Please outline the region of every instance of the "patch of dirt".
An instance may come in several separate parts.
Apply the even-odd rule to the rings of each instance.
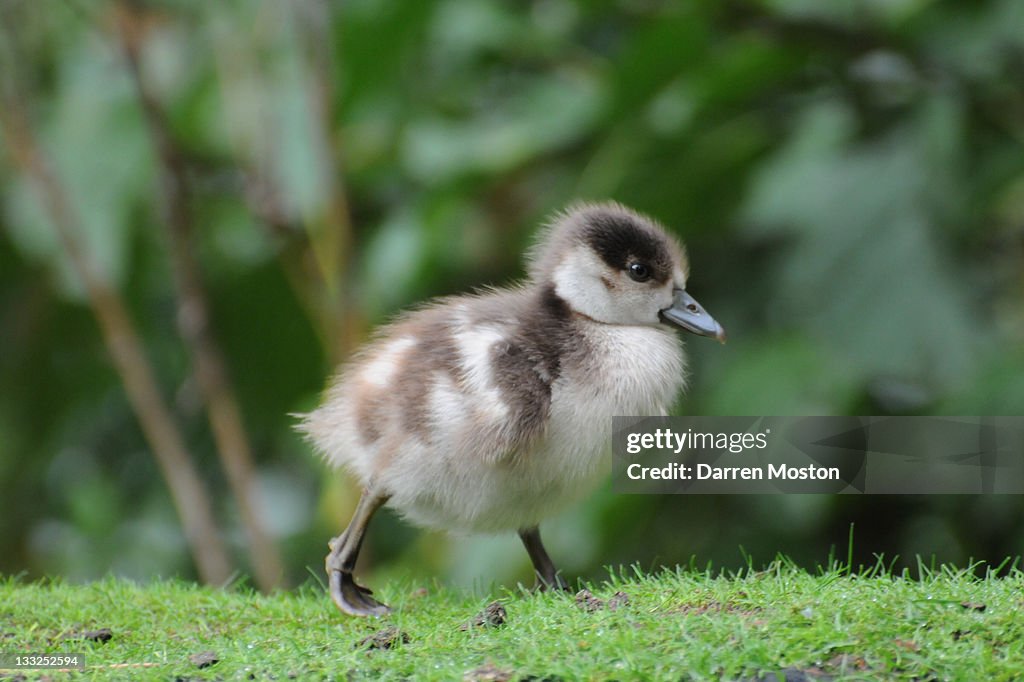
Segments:
[[[836,678],[815,667],[804,669],[789,667],[779,671],[753,677],[743,678],[743,682],[828,682]]]
[[[202,669],[210,667],[219,662],[219,657],[213,650],[208,650],[193,654],[188,657],[189,661],[197,668]]]
[[[104,643],[112,639],[113,636],[111,628],[100,628],[93,630],[85,631],[80,634],[80,638],[86,640]]]
[[[577,607],[589,613],[595,612],[604,609],[614,611],[629,605],[630,601],[626,593],[619,591],[614,594],[607,602],[598,598],[585,588],[576,593],[574,600]]]
[[[826,662],[825,666],[829,669],[837,672],[844,673],[854,670],[863,672],[869,670],[869,666],[863,657],[849,654],[838,654]]]
[[[915,652],[920,652],[920,645],[915,642],[911,640],[906,640],[898,638],[894,640],[894,644],[899,647],[908,651]]]
[[[364,638],[357,643],[356,648],[365,648],[368,650],[384,650],[393,648],[397,642],[404,644],[410,641],[409,636],[394,626],[389,626],[370,635]]]
[[[966,602],[961,602],[960,606],[965,609],[974,611],[983,612],[986,610],[987,606],[986,604],[974,602],[964,601]]]
[[[514,673],[509,670],[500,668],[490,663],[484,665],[466,672],[463,676],[463,682],[506,682],[514,677]]]
[[[574,600],[577,607],[587,612],[595,612],[604,608],[604,602],[593,595],[589,590],[584,588],[575,595]]]
[[[474,627],[492,628],[502,626],[507,620],[507,613],[503,605],[498,601],[493,601],[484,608],[484,610],[477,614],[468,622],[460,626],[460,630],[466,631]]]
[[[669,611],[669,613],[684,615],[702,615],[710,613],[715,614],[724,613],[735,614],[752,617],[760,614],[762,610],[758,607],[746,608],[733,604],[726,604],[716,601],[711,601],[698,604],[684,604]]]
[[[609,610],[614,611],[626,607],[630,604],[630,600],[627,594],[621,591],[617,591],[608,601],[606,606]]]
[[[79,631],[73,630],[63,634],[57,639],[66,640],[81,640],[101,643],[105,643],[109,641],[114,637],[111,628],[100,628],[91,630]]]

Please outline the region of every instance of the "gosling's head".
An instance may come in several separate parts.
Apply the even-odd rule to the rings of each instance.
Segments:
[[[617,203],[577,204],[556,216],[542,236],[532,254],[529,271],[533,282],[553,284],[556,292],[575,312],[602,323],[635,326],[654,326],[660,324],[672,324],[695,334],[712,337],[724,342],[725,331],[686,291],[688,260],[683,247],[654,221]]]

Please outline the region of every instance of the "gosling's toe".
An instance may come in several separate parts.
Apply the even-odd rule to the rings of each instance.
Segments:
[[[377,617],[386,615],[391,613],[391,608],[372,597],[372,591],[356,583],[351,573],[338,570],[329,570],[330,594],[332,599],[339,609],[351,615]]]

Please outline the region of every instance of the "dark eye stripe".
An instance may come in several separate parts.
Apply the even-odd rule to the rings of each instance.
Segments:
[[[638,223],[628,216],[612,215],[605,213],[595,213],[585,217],[583,236],[585,240],[608,265],[618,270],[627,269],[631,261],[645,265],[648,269],[648,278],[653,278],[660,282],[667,280],[671,276],[672,264],[672,256],[665,237],[649,227]]]

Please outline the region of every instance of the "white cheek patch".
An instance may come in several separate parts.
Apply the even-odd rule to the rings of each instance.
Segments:
[[[658,294],[658,302],[657,307],[659,311],[663,310],[671,306],[674,300],[674,290],[677,285],[672,281],[668,281],[661,289]]]
[[[556,294],[568,303],[571,309],[597,320],[605,322],[613,322],[613,312],[609,292],[600,281],[601,276],[609,271],[608,266],[602,261],[590,249],[576,248],[570,252],[556,268],[552,277]]]
[[[678,267],[674,269],[672,281],[674,288],[684,289],[685,291],[687,280],[687,274]]]
[[[648,289],[636,289],[623,294],[619,302],[621,308],[618,319],[619,323],[645,326],[658,324],[660,311],[671,304],[671,293],[665,298],[660,290]]]
[[[611,324],[631,326],[652,326],[660,324],[659,312],[673,304],[673,291],[684,276],[678,267],[674,269],[671,279],[659,285],[653,282],[636,283],[627,274],[611,267],[590,249],[581,247],[570,251],[555,269],[552,275],[556,293],[569,304],[570,308],[595,320]]]
[[[407,337],[402,337],[386,344],[367,364],[360,373],[360,377],[368,384],[382,388],[387,387],[399,366],[403,357],[409,349],[415,345],[415,339]]]

